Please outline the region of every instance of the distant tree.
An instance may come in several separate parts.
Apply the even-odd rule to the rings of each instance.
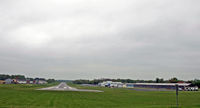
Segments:
[[[35,79],[33,78],[25,78],[28,80],[33,81]]]
[[[0,80],[4,80],[10,78],[12,78],[8,75],[0,74]]]
[[[147,80],[144,82],[149,83],[155,83],[155,81],[151,80]]]
[[[11,78],[14,79],[25,80],[26,79],[24,75],[11,75]]]
[[[168,81],[171,83],[177,83],[178,81],[179,80],[175,77],[172,78]]]
[[[156,78],[156,81],[154,82],[159,83],[163,83],[164,81],[164,79],[162,78]]]
[[[198,86],[200,89],[200,80],[196,79],[191,81],[190,80],[191,86]]]
[[[156,83],[159,83],[159,78],[156,78]]]
[[[44,78],[39,78],[39,80],[47,80]]]
[[[80,79],[81,80],[77,80],[73,81],[73,83],[78,84],[89,84],[93,83],[88,80],[84,80]]]
[[[48,79],[47,82],[50,83],[54,83],[55,81],[55,79]]]

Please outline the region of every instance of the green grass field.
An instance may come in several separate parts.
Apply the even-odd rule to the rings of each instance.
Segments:
[[[76,85],[71,85],[78,88],[93,89],[103,90],[104,92],[103,93],[81,92],[59,91],[39,91],[34,89],[44,87],[51,86],[52,85],[0,85],[0,108],[171,108],[176,106],[175,93],[174,91],[159,91],[161,92],[155,91],[137,91],[125,89],[112,88],[90,87],[83,87]],[[197,92],[180,92],[179,99],[180,104],[180,108],[200,108],[200,93],[199,91]]]

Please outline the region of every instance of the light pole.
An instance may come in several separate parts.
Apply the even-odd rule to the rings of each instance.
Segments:
[[[175,85],[176,91],[176,100],[177,108],[179,107],[178,100],[178,84]]]

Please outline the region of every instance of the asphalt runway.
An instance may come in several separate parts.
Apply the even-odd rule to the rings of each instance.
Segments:
[[[55,91],[76,91],[89,92],[102,92],[104,91],[97,90],[93,90],[83,89],[79,89],[68,86],[65,82],[61,82],[63,83],[58,84],[60,85],[45,88],[37,89],[38,90],[42,90]]]

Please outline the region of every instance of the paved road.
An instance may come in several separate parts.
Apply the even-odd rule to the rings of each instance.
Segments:
[[[79,89],[68,86],[65,82],[60,83],[59,85],[45,88],[37,89],[40,90],[47,90],[52,91],[50,90],[61,91],[79,91],[92,92],[102,92],[104,91],[97,90],[93,90],[83,89]]]

